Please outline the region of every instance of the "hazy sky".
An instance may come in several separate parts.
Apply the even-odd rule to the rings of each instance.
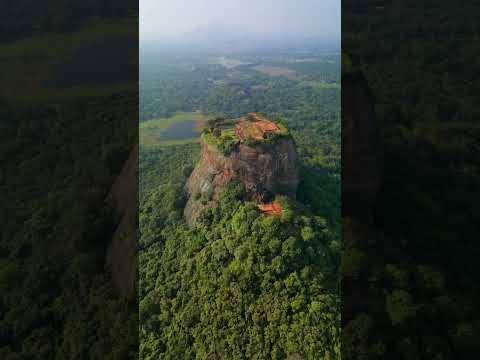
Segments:
[[[213,24],[221,24],[264,35],[280,35],[285,34],[307,36],[321,36],[322,38],[339,37],[340,29],[341,0],[335,0],[140,0],[140,33],[141,41],[163,40],[178,36],[190,31]]]

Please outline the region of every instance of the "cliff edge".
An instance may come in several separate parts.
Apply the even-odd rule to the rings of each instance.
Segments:
[[[106,199],[107,204],[109,204],[114,211],[115,230],[107,251],[106,265],[111,270],[113,283],[117,290],[123,295],[128,296],[134,293],[137,274],[137,239],[138,207],[138,156],[139,150],[137,144],[131,152],[120,173],[113,185]]]

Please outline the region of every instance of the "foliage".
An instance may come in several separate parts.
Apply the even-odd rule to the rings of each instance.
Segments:
[[[385,349],[384,344],[376,337],[374,320],[369,316],[367,314],[361,313],[342,328],[342,356],[351,359],[357,359],[361,360],[372,359],[380,359],[384,355]]]
[[[243,202],[245,190],[241,183],[229,182],[224,188],[216,205],[201,213],[193,230],[187,227],[182,216],[185,201],[184,184],[198,157],[199,147],[195,145],[141,149],[140,156],[140,327],[141,342],[140,359],[247,358],[270,359],[338,359],[340,350],[338,277],[341,245],[339,226],[340,142],[339,87],[299,86],[301,81],[264,75],[247,66],[231,70],[210,62],[204,55],[182,55],[182,62],[173,54],[164,53],[161,59],[144,57],[140,85],[140,120],[144,121],[180,111],[198,110],[237,118],[253,111],[267,114],[292,136],[297,144],[302,167],[299,197],[307,205],[307,209],[284,197],[276,197],[284,210],[280,215],[263,216],[254,204]],[[225,119],[212,117],[204,128],[202,138],[227,155],[238,141],[230,124],[222,124]],[[299,73],[312,81],[339,78],[338,74],[313,74],[314,65],[298,69]],[[242,55],[245,62],[258,63],[257,54]],[[339,57],[326,56],[327,63],[339,66]],[[195,201],[202,201],[202,196],[197,193]]]
[[[393,325],[397,325],[403,323],[407,319],[415,315],[416,310],[416,306],[412,304],[412,297],[407,291],[403,290],[395,290],[386,296],[386,310],[391,320]]]
[[[341,17],[346,31],[342,32],[342,50],[346,52],[343,71],[361,72],[368,82],[373,98],[382,147],[383,164],[381,170],[382,188],[376,210],[374,227],[365,241],[376,245],[362,248],[367,260],[366,278],[355,282],[355,294],[347,294],[344,298],[358,299],[358,289],[370,287],[371,292],[363,295],[368,313],[375,321],[376,333],[385,343],[388,359],[402,351],[404,358],[468,358],[480,351],[467,334],[462,341],[452,333],[464,323],[479,324],[480,314],[475,305],[478,301],[480,272],[476,264],[480,249],[478,239],[480,180],[478,149],[480,134],[478,123],[478,82],[471,81],[478,69],[478,28],[475,14],[480,10],[477,2],[466,2],[461,6],[447,1],[425,2],[384,2],[380,8],[376,1],[366,4],[350,1]],[[408,314],[416,304],[422,304],[415,313],[415,321],[407,321],[402,314]],[[376,310],[382,307],[384,292],[389,294],[389,313]],[[402,322],[401,326],[393,325],[391,320]],[[479,325],[473,325],[474,331],[479,332]],[[385,269],[383,276],[378,276],[380,269]],[[410,299],[401,291],[408,291]],[[371,278],[386,280],[375,282]]]
[[[260,216],[255,204],[241,202],[243,189],[233,182],[223,190],[218,205],[202,213],[193,231],[180,222],[164,226],[161,234],[163,246],[141,254],[142,267],[140,289],[142,296],[140,306],[142,344],[141,353],[142,358],[203,358],[210,354],[233,359],[255,356],[262,359],[281,358],[297,355],[307,359],[315,359],[319,356],[337,357],[339,349],[338,316],[338,299],[335,294],[336,282],[335,260],[329,247],[334,235],[329,232],[323,219],[306,214],[296,213],[287,208],[281,216]],[[145,276],[153,272],[158,280],[153,285]]]
[[[144,121],[157,118],[169,117],[176,112],[201,110],[206,112],[226,114],[235,118],[255,111],[285,118],[290,129],[298,128],[302,129],[313,123],[331,119],[338,119],[340,104],[340,88],[299,87],[300,82],[283,78],[265,76],[249,67],[243,67],[232,72],[222,66],[209,63],[208,58],[201,54],[189,56],[182,54],[182,61],[178,62],[178,54],[165,52],[160,54],[144,54],[141,59],[140,76],[140,121]],[[325,55],[324,57],[320,56],[316,63],[329,62],[329,67],[338,73],[331,78],[339,85],[340,56]],[[252,56],[251,62],[258,61]]]
[[[136,133],[132,131],[132,117],[136,111],[134,99],[136,94],[116,95],[114,109],[111,113],[112,98],[92,99],[71,103],[37,104],[34,112],[30,106],[11,109],[8,104],[2,104],[2,118],[6,119],[1,132],[0,151],[4,159],[2,185],[0,193],[4,206],[0,208],[2,223],[0,254],[0,308],[2,341],[0,347],[1,357],[5,359],[50,358],[105,358],[110,359],[135,355],[138,343],[135,293],[131,299],[122,299],[113,288],[110,277],[105,271],[106,249],[114,231],[112,210],[107,207],[104,200],[133,145]]]
[[[221,130],[215,126],[212,130],[206,129],[202,135],[203,140],[210,144],[215,146],[224,156],[228,156],[235,148],[239,142],[239,140],[235,133],[233,129],[225,129]]]

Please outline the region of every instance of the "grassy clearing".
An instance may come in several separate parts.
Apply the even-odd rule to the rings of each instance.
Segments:
[[[290,80],[301,80],[301,76],[300,76],[294,71],[288,68],[284,67],[268,66],[263,65],[259,65],[252,68],[271,77],[285,77]]]
[[[169,127],[173,124],[180,121],[189,121],[189,120],[201,122],[202,121],[206,121],[208,117],[202,113],[198,112],[192,112],[188,113],[178,113],[171,117],[167,118],[161,118],[149,120],[144,122],[140,123],[140,129],[147,129],[152,128],[161,129],[165,129]]]
[[[193,112],[191,113],[178,113],[171,117],[154,119],[140,123],[139,128],[139,138],[141,146],[151,147],[152,146],[180,145],[199,142],[199,137],[183,139],[167,140],[161,140],[160,135],[161,131],[167,129],[175,123],[183,121],[193,121],[197,122],[199,131],[200,131],[204,121],[209,117],[199,112]]]

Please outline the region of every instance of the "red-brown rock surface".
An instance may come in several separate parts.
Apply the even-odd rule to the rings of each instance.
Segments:
[[[299,179],[298,174],[298,163],[296,149],[293,139],[289,136],[284,136],[267,143],[250,146],[241,142],[230,155],[224,156],[215,146],[202,141],[202,150],[200,159],[198,163],[187,182],[186,189],[189,195],[189,199],[184,212],[187,223],[192,224],[201,210],[214,204],[223,185],[232,179],[238,180],[244,183],[247,193],[247,199],[262,202],[271,200],[275,194],[283,194],[295,199]]]

